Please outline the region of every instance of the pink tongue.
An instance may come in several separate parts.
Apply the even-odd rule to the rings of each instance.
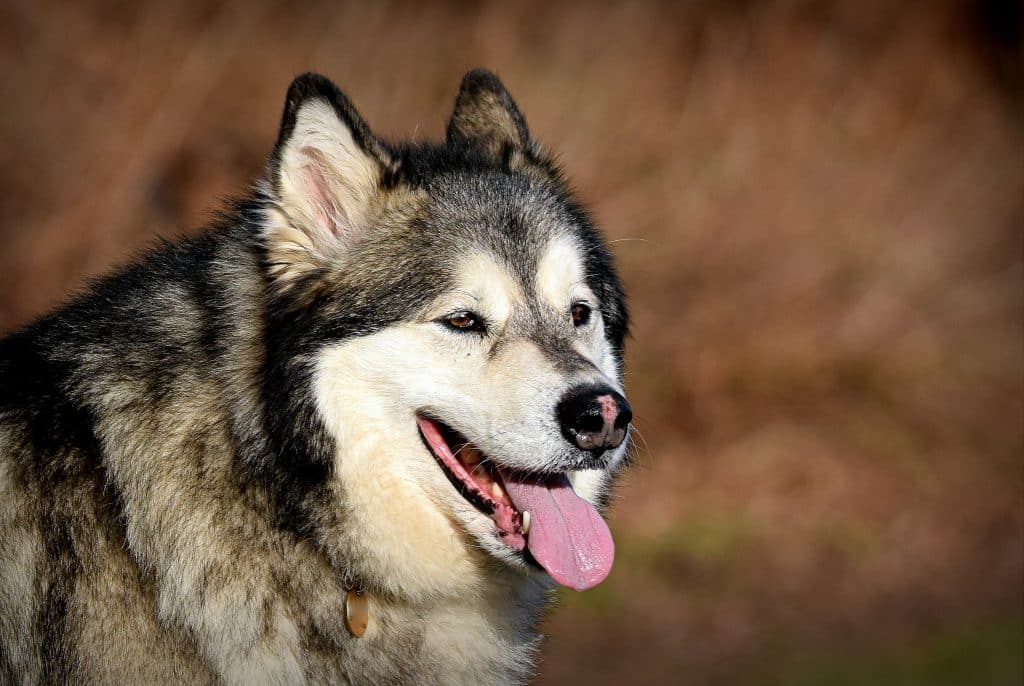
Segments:
[[[524,480],[502,473],[504,486],[517,510],[530,512],[531,521],[527,542],[531,554],[556,582],[579,591],[594,587],[606,578],[612,566],[614,555],[614,543],[606,523],[593,506],[574,492],[565,476],[557,476],[546,481]]]

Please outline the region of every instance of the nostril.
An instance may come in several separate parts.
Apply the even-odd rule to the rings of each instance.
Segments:
[[[632,414],[631,407],[625,397],[619,396],[618,409],[618,415],[614,422],[615,429],[620,430],[628,427],[632,420]]]
[[[558,412],[560,424],[578,431],[600,431],[603,427],[605,421],[600,407],[595,401],[593,396],[587,395],[576,395],[565,399],[559,405]]]

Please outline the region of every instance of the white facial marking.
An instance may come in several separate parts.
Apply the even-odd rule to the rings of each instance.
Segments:
[[[583,470],[570,473],[569,478],[574,491],[581,497],[593,503],[597,502],[599,496],[606,487],[609,471],[596,470]],[[621,458],[619,456],[620,449],[611,463],[616,466]]]
[[[445,387],[445,380],[431,370],[451,372],[451,364],[444,364],[435,324],[405,324],[329,347],[320,354],[315,380],[317,403],[326,427],[337,443],[333,486],[346,506],[344,531],[337,542],[339,555],[347,557],[363,576],[412,598],[455,594],[471,590],[480,573],[453,523],[451,509],[437,506],[452,501],[453,488],[421,442],[415,422],[416,398]],[[467,501],[464,509],[473,510]]]
[[[581,252],[576,241],[567,236],[558,236],[551,240],[544,254],[538,263],[537,274],[537,288],[539,295],[553,307],[567,312],[573,301],[580,298],[594,298],[586,284]]]
[[[472,309],[492,324],[501,325],[509,319],[516,304],[523,302],[524,296],[522,289],[509,272],[507,268],[492,256],[484,252],[473,252],[459,260],[454,280],[456,285],[455,291],[444,305],[450,309],[463,308]]]

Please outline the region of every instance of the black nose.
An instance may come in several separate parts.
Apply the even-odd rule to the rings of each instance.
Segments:
[[[590,386],[570,391],[558,404],[556,412],[563,435],[572,443],[583,450],[599,454],[605,450],[618,447],[624,440],[632,417],[630,405],[623,396],[607,386]]]

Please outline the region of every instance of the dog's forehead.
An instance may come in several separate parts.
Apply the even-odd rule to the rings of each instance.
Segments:
[[[568,299],[588,293],[583,277],[583,267],[577,242],[567,235],[551,237],[546,245],[537,247],[533,269],[529,271],[515,268],[501,255],[488,250],[472,249],[460,256],[453,271],[452,285],[457,291],[477,300],[485,300],[495,311],[493,315],[502,318],[509,316],[515,304],[536,301],[560,309],[568,305]]]
[[[564,301],[566,291],[584,278],[583,257],[576,222],[559,197],[548,189],[516,178],[502,175],[488,175],[481,178],[462,179],[434,189],[428,222],[431,230],[447,238],[447,251],[461,265],[453,271],[468,280],[496,275],[503,283],[515,283],[518,289],[505,289],[509,294],[517,290],[525,297],[541,297],[553,302]]]

